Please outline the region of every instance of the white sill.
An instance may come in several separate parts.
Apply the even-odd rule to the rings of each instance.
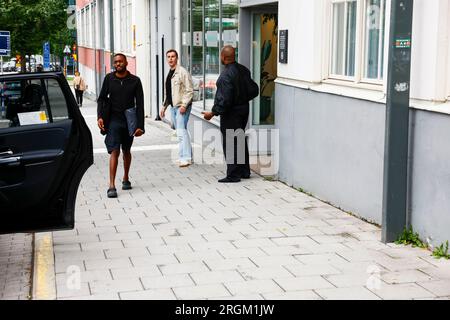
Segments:
[[[201,112],[205,111],[201,108],[193,106],[191,111],[191,115],[193,115],[201,119],[206,122],[208,122],[218,127],[220,127],[220,116],[216,116],[211,119],[210,121],[206,121],[201,113]]]
[[[386,105],[386,95],[382,90],[382,86],[366,84],[358,84],[344,83],[343,81],[329,80],[319,83],[315,83],[289,79],[283,78],[279,78],[275,80],[276,83],[298,88],[318,92],[332,94],[352,98],[374,102]],[[410,101],[410,107],[414,109],[446,114],[450,115],[450,100],[443,102],[430,101],[426,100],[412,99]]]

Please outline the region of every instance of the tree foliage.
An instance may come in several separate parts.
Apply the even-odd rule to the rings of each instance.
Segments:
[[[0,30],[11,31],[11,46],[13,56],[17,54],[22,56],[41,53],[43,44],[45,42],[60,35],[65,36],[67,28],[67,14],[66,10],[67,6],[66,0],[0,0]]]

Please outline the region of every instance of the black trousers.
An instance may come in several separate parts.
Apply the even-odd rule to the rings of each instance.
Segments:
[[[82,106],[83,102],[83,95],[84,91],[80,90],[75,90],[76,96],[76,100],[78,105]]]
[[[236,180],[241,178],[250,176],[249,153],[247,140],[245,136],[245,130],[248,122],[249,114],[249,106],[239,106],[234,108],[232,112],[220,116],[220,128],[222,135],[222,140],[223,150],[227,165],[227,177]]]

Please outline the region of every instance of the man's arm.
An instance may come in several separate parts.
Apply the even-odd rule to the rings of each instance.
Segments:
[[[98,119],[102,119],[104,116],[104,108],[106,107],[108,98],[109,86],[109,82],[107,79],[107,75],[104,79],[101,90],[99,96],[97,100],[97,113]]]
[[[225,113],[230,110],[233,106],[234,98],[234,87],[232,82],[229,76],[225,76],[221,78],[219,83],[218,81],[216,94],[214,104],[212,111],[215,115],[221,115]]]
[[[184,71],[183,74],[183,82],[185,90],[183,95],[182,100],[183,106],[187,107],[192,102],[193,98],[193,82],[192,77],[190,73],[186,71]]]

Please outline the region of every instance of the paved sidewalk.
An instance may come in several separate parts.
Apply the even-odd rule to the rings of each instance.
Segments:
[[[148,120],[145,137],[136,140],[131,176],[134,189],[130,191],[119,191],[119,199],[107,199],[108,155],[104,153],[103,139],[95,125],[95,104],[86,102],[83,111],[93,130],[95,154],[95,163],[86,174],[80,186],[77,202],[75,231],[53,232],[57,299],[327,299],[450,299],[450,261],[434,260],[426,250],[381,243],[380,229],[280,183],[267,181],[255,174],[250,180],[231,185],[217,183],[217,179],[224,176],[224,165],[210,165],[197,163],[187,169],[179,169],[171,160],[171,154],[176,151],[176,142],[168,126]],[[117,178],[124,172],[120,164]]]
[[[31,288],[32,251],[32,234],[9,234],[7,235],[0,235],[0,300],[28,300]]]

